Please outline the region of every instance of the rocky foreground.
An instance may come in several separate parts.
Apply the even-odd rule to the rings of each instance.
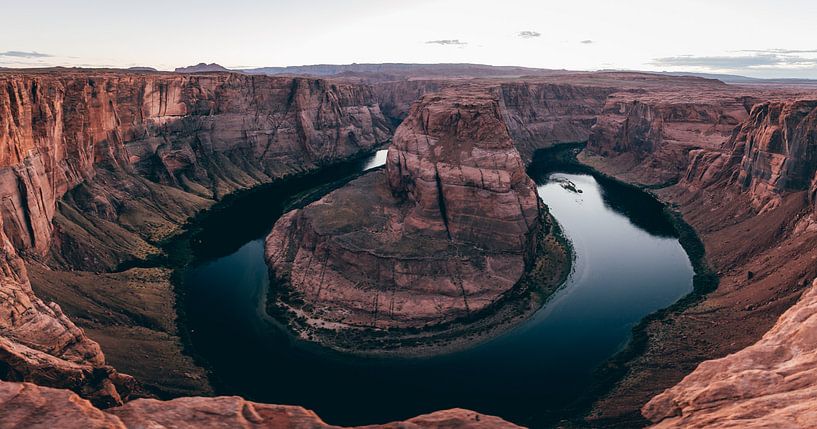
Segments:
[[[42,387],[28,383],[0,382],[0,409],[3,413],[0,427],[9,428],[46,429],[56,427],[67,429],[112,429],[173,428],[177,429],[224,428],[282,429],[291,428],[330,429],[339,427],[325,423],[313,412],[294,406],[260,404],[247,401],[239,397],[217,397],[213,398],[189,397],[166,401],[139,399],[120,407],[102,410],[69,391]],[[370,429],[383,428],[403,429],[488,428],[511,429],[520,427],[498,418],[462,409],[452,409],[419,416],[405,421],[364,427]]]
[[[282,306],[295,330],[305,339],[315,336],[318,341],[339,349],[377,353],[416,353],[412,340],[420,343],[443,335],[464,343],[462,332],[470,322],[484,324],[505,300],[524,298],[509,296],[528,286],[517,286],[525,274],[535,268],[541,291],[553,291],[567,274],[570,254],[552,233],[552,220],[537,195],[535,185],[525,172],[525,166],[504,123],[497,98],[487,91],[465,90],[426,95],[416,103],[395,134],[384,171],[371,172],[302,209],[289,212],[278,221],[266,241],[266,257],[280,286],[274,306]],[[375,328],[382,340],[363,340],[366,328]],[[436,333],[404,332],[410,330],[442,330]],[[521,317],[518,307],[510,317]]]

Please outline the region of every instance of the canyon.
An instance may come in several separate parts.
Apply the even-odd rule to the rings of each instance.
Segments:
[[[316,415],[299,408],[254,404],[236,398],[180,399],[164,402],[136,397],[212,395],[206,372],[186,352],[176,313],[172,269],[160,264],[163,243],[179,232],[191,217],[233,193],[317,169],[370,152],[394,139],[386,170],[372,172],[286,219],[306,231],[333,227],[319,209],[334,198],[392,208],[400,223],[442,236],[512,247],[514,278],[525,263],[526,247],[506,238],[504,222],[484,235],[471,233],[462,213],[474,208],[443,195],[451,224],[442,221],[440,189],[473,176],[443,170],[432,176],[420,142],[448,135],[450,112],[438,117],[436,132],[417,119],[423,109],[434,111],[434,104],[476,103],[481,119],[462,136],[497,143],[513,160],[497,176],[513,178],[497,182],[523,196],[529,180],[522,172],[536,150],[561,143],[588,142],[578,160],[611,177],[649,190],[678,214],[701,240],[696,291],[673,307],[644,319],[627,349],[608,365],[616,379],[581,421],[594,427],[657,424],[663,427],[789,423],[808,417],[799,407],[775,412],[782,400],[804,405],[815,399],[803,385],[810,378],[812,343],[807,329],[813,308],[809,286],[817,275],[817,122],[817,90],[807,86],[731,85],[708,79],[616,72],[582,73],[558,72],[524,78],[424,79],[329,79],[253,76],[219,72],[195,74],[85,70],[0,71],[0,182],[3,255],[0,288],[0,366],[1,410],[13,410],[25,425],[40,412],[54,419],[83,415],[100,427],[138,426],[151,414],[183,421],[195,413],[245,419],[259,425],[322,425]],[[501,421],[465,411],[448,411],[404,423],[421,427],[474,424],[496,427]],[[517,232],[541,211],[533,194],[512,216]],[[500,291],[496,290],[478,306],[488,304]],[[368,324],[371,310],[358,316]]]
[[[314,203],[281,217],[266,240],[266,258],[277,280],[284,285],[274,306],[306,320],[295,329],[300,335],[343,350],[360,351],[374,340],[377,348],[365,351],[380,354],[390,349],[403,355],[441,335],[464,341],[462,319],[498,312],[502,302],[531,292],[518,285],[525,274],[532,276],[525,284],[536,284],[541,291],[552,291],[561,284],[569,270],[570,257],[567,248],[555,237],[552,217],[546,212],[500,113],[500,104],[489,92],[454,90],[426,95],[413,105],[410,112],[396,131],[387,156],[385,170],[367,174]],[[365,339],[364,328],[380,330],[381,340]],[[523,306],[513,309],[513,319],[529,313]],[[443,332],[426,332],[439,327]]]

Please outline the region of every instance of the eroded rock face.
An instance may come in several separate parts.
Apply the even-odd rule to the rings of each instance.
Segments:
[[[727,145],[731,148],[730,163],[726,169],[739,162],[739,171],[736,182],[752,196],[753,204],[762,211],[777,206],[780,202],[780,196],[786,192],[810,191],[809,198],[814,202],[814,186],[817,170],[817,100],[801,100],[790,102],[769,102],[756,105],[752,110],[750,118],[741,125]]]
[[[505,119],[512,137],[523,159],[529,163],[536,149],[544,148],[559,143],[574,143],[587,141],[598,117],[603,111],[608,96],[615,92],[615,88],[607,86],[603,83],[599,85],[578,85],[555,83],[525,82],[507,82],[500,85],[498,89]]]
[[[340,427],[327,424],[313,412],[300,407],[253,403],[238,397],[218,397],[212,398],[194,397],[165,401],[142,399],[132,401],[124,406],[103,411],[68,390],[41,387],[28,383],[0,382],[0,408],[3,412],[0,427],[40,429],[59,427],[68,429],[183,428],[244,428],[273,429],[296,428],[327,429]],[[498,418],[462,409],[451,409],[420,416],[404,421],[365,427],[370,429],[381,428],[427,429],[458,428],[520,428],[515,425]]]
[[[310,79],[255,77],[227,73],[191,75],[94,71],[44,72],[0,73],[0,212],[5,263],[0,281],[0,312],[4,313],[0,326],[0,375],[3,379],[32,381],[43,385],[70,388],[102,405],[116,405],[126,397],[133,381],[108,367],[98,345],[64,315],[56,304],[46,304],[35,297],[20,255],[37,266],[43,292],[62,297],[86,317],[101,303],[85,295],[70,295],[73,289],[52,284],[61,275],[48,275],[48,268],[91,271],[76,273],[76,281],[94,281],[94,272],[114,270],[121,262],[146,258],[159,252],[155,243],[176,231],[189,217],[230,192],[362,154],[389,139],[391,131],[368,86]],[[120,293],[123,316],[142,321],[143,338],[163,338],[168,347],[160,352],[181,355],[172,316],[167,323],[157,324],[127,306],[132,293]],[[88,316],[97,334],[108,339],[121,334],[104,319],[117,320],[110,306],[103,317]],[[154,283],[156,277],[124,272],[120,276],[138,287],[139,277]],[[173,308],[173,300],[155,303],[158,307]],[[157,287],[170,291],[168,280]]]
[[[119,374],[112,368],[106,365],[104,357],[97,343],[91,340],[65,316],[57,304],[46,304],[33,294],[23,262],[4,233],[0,232],[0,272],[2,276],[0,280],[0,378],[6,380],[31,381],[40,384],[72,389],[91,399],[99,405],[108,406],[121,404],[135,383],[130,377]]]
[[[689,150],[718,148],[728,138],[735,127],[748,117],[747,109],[752,106],[746,97],[730,96],[726,94],[703,96],[697,94],[681,95],[677,93],[651,94],[621,93],[609,98],[588,139],[588,152],[615,160],[622,172],[632,170],[632,180],[650,184],[660,184],[678,181],[690,162]],[[693,87],[687,90],[691,92],[699,90]]]
[[[298,78],[253,77],[227,73],[196,75],[105,73],[18,75],[9,73],[0,77],[0,193],[4,204],[0,208],[7,235],[19,249],[43,255],[49,248],[57,199],[81,183],[104,188],[93,190],[79,208],[101,219],[116,222],[128,200],[106,190],[126,187],[130,198],[144,199],[152,190],[132,176],[181,190],[193,197],[211,199],[288,174],[309,169],[371,149],[389,138],[390,130],[369,87]],[[184,219],[197,208],[188,201],[177,217]],[[101,169],[113,177],[100,183],[90,183]]]
[[[795,305],[783,314],[771,330],[756,343],[738,352],[723,358],[704,362],[678,384],[655,397],[642,409],[642,413],[654,422],[656,428],[725,428],[812,427],[817,419],[817,338],[817,285],[817,280]]]
[[[486,91],[458,92],[427,95],[413,106],[409,115],[398,129],[389,150],[386,170],[369,173],[305,208],[288,213],[277,222],[266,242],[266,256],[275,276],[293,294],[281,304],[306,320],[300,334],[324,328],[328,331],[365,328],[419,328],[441,325],[488,308],[512,289],[532,260],[543,230],[544,210],[501,116],[499,101]]]

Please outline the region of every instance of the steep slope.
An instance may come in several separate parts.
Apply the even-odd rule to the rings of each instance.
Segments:
[[[722,357],[750,345],[770,329],[780,315],[796,302],[802,292],[817,275],[817,233],[813,200],[814,161],[815,103],[810,101],[758,103],[721,147],[689,151],[690,164],[677,185],[657,191],[658,195],[675,206],[701,237],[706,253],[706,262],[720,279],[717,289],[707,295],[698,294],[684,304],[647,321],[640,329],[643,351],[626,365],[627,375],[610,394],[596,405],[594,416],[599,420],[635,413],[628,404],[641,403],[682,379],[704,360]],[[659,419],[669,415],[646,407],[648,417]],[[747,394],[752,391],[751,384],[742,387]],[[604,160],[598,157],[596,165],[604,166]]]
[[[474,317],[507,298],[528,269],[539,264],[548,278],[543,287],[554,288],[566,271],[567,257],[550,232],[551,223],[503,121],[499,102],[487,90],[466,92],[459,90],[423,96],[414,106],[397,131],[389,151],[386,170],[368,174],[306,207],[282,216],[265,242],[267,259],[284,291],[275,306],[307,320],[295,328],[303,338],[318,336],[318,340],[336,348],[376,353],[387,352],[411,353],[415,332],[394,331],[439,328],[449,338],[466,327],[442,327],[462,318]],[[382,340],[368,346],[362,338],[365,328],[376,328]]]
[[[174,296],[167,272],[160,269],[134,269],[102,275],[98,272],[111,271],[124,262],[158,255],[157,243],[176,231],[190,216],[231,192],[363,154],[390,138],[390,126],[382,115],[369,87],[306,79],[255,77],[223,73],[190,75],[88,71],[69,72],[0,73],[0,212],[8,257],[22,265],[17,253],[25,257],[36,295],[59,301],[115,355],[115,366],[133,371],[161,392],[207,392],[206,376],[183,355],[175,327]],[[95,378],[52,376],[53,380],[38,378],[39,382],[82,391],[105,381],[104,360],[97,346],[59,312],[32,298],[26,271],[18,268],[1,287],[11,295],[23,289],[32,303],[22,313],[31,318],[55,319],[80,347],[88,348],[86,365]],[[32,341],[58,356],[66,350],[59,334],[49,336],[32,329],[21,331],[12,325],[10,348]],[[9,379],[35,380],[19,364]],[[167,365],[156,365],[149,356],[160,356]],[[72,387],[61,384],[61,378],[74,380]],[[14,308],[15,301],[3,303]]]
[[[754,216],[741,223],[746,224],[758,218],[778,218],[781,226],[768,233],[759,232],[763,226],[756,224],[738,248],[738,256],[730,257],[732,265],[748,264],[740,291],[730,291],[734,295],[741,294],[750,297],[743,310],[751,313],[760,311],[771,303],[750,298],[767,295],[757,287],[759,282],[779,295],[788,288],[793,288],[791,300],[816,276],[817,213],[814,209],[814,187],[817,168],[817,100],[801,100],[781,103],[762,103],[753,107],[751,115],[735,132],[727,144],[729,153],[712,156],[698,155],[703,160],[693,165],[681,185],[692,191],[717,188],[724,194],[738,193]],[[644,414],[653,421],[668,419],[661,424],[667,427],[678,426],[728,425],[740,418],[746,425],[791,424],[808,421],[809,415],[801,408],[780,405],[795,399],[801,406],[814,398],[814,393],[801,388],[814,368],[809,357],[814,348],[809,339],[808,321],[812,314],[813,286],[796,305],[786,312],[758,343],[722,359],[705,362],[676,386],[655,397],[644,409]],[[763,256],[762,266],[756,263],[756,252]]]
[[[817,419],[815,405],[817,398],[817,339],[814,334],[817,329],[817,280],[797,303],[783,314],[774,326],[756,343],[740,351],[720,359],[703,362],[677,385],[655,397],[643,409],[644,415],[658,424],[654,428],[726,428],[811,427]]]

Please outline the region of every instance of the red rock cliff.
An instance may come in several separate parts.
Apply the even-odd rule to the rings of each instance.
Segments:
[[[101,170],[118,178],[107,182],[123,182],[122,176],[136,176],[207,199],[218,198],[231,191],[352,156],[387,140],[391,134],[369,87],[298,78],[275,78],[232,74],[186,75],[106,73],[46,74],[0,74],[0,190],[5,231],[18,249],[42,255],[49,249],[56,200],[76,186],[97,176]],[[125,196],[104,194],[91,197],[85,208],[106,220],[116,221]]]
[[[86,337],[53,303],[47,305],[34,296],[21,256],[56,266],[109,271],[122,261],[146,256],[156,251],[151,243],[168,236],[190,216],[227,193],[360,154],[389,139],[390,129],[368,87],[312,79],[263,77],[232,74],[177,75],[172,73],[64,72],[0,73],[0,220],[2,224],[2,272],[0,278],[0,374],[4,379],[32,381],[45,385],[70,388],[106,406],[119,403],[131,381],[108,367],[98,345]]]
[[[278,304],[299,314],[307,313],[302,335],[323,329],[354,330],[366,327],[387,328],[415,328],[438,326],[482,310],[499,301],[513,288],[533,259],[543,226],[543,208],[503,120],[499,101],[487,91],[459,90],[423,96],[414,106],[397,131],[389,151],[386,170],[370,173],[308,206],[281,217],[266,241],[266,257],[276,276],[298,299],[286,299]],[[561,267],[556,264],[549,268],[556,273]]]

